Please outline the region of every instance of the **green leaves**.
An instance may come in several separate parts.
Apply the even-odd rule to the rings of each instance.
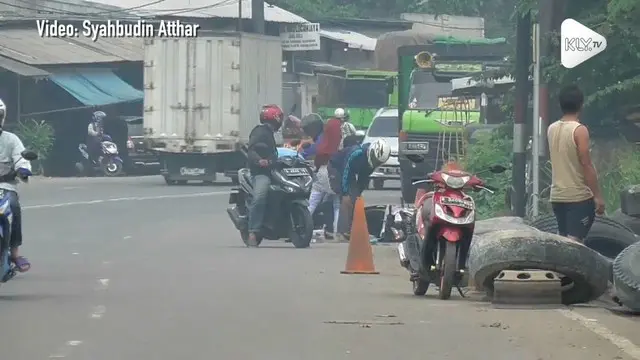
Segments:
[[[43,120],[38,121],[34,119],[26,119],[18,121],[15,133],[22,141],[25,147],[30,150],[35,151],[39,157],[37,161],[39,165],[40,169],[34,169],[34,173],[38,173],[42,170],[41,165],[48,156],[53,146],[55,140],[55,136],[53,127]]]

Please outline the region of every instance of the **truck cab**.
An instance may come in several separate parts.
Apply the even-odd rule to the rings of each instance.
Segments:
[[[404,46],[398,47],[398,93],[399,157],[402,195],[405,201],[413,202],[416,191],[411,182],[413,178],[420,177],[438,169],[447,162],[459,160],[464,156],[465,146],[465,129],[470,125],[481,126],[480,96],[453,96],[450,80],[458,78],[476,75],[488,70],[496,69],[504,66],[507,52],[506,39],[496,39],[460,40],[449,37],[435,40],[433,44]],[[424,157],[425,161],[419,164],[411,162],[406,156],[415,154]]]

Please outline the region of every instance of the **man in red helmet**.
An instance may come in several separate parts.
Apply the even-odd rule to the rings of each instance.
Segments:
[[[253,185],[253,201],[249,210],[248,231],[249,229],[248,246],[257,247],[258,245],[256,238],[258,233],[261,229],[263,219],[266,205],[267,197],[271,181],[270,174],[270,170],[271,164],[277,160],[277,145],[274,135],[280,128],[283,122],[284,114],[281,108],[276,105],[270,104],[262,107],[260,114],[260,120],[261,124],[255,127],[251,132],[248,147],[248,166],[251,173]]]

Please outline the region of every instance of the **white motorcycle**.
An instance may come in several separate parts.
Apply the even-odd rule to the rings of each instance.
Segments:
[[[123,170],[123,161],[119,156],[118,148],[108,135],[104,135],[104,139],[101,143],[102,153],[97,159],[92,159],[90,155],[86,144],[79,144],[78,149],[82,156],[82,160],[76,163],[76,168],[80,174],[89,175],[89,171],[93,174],[101,173],[107,176],[111,177],[120,175]]]

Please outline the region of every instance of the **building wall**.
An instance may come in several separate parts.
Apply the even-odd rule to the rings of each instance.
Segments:
[[[294,55],[296,58],[340,66],[350,69],[369,69],[374,68],[374,61],[373,52],[356,49],[351,49],[346,47],[346,44],[333,40],[325,38],[321,38],[321,50],[315,51],[296,52]]]

